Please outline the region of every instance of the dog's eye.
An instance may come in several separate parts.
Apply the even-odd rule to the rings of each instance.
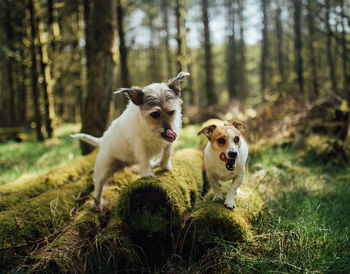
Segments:
[[[160,114],[157,110],[156,112],[153,112],[149,115],[153,118],[156,119],[160,118]]]
[[[167,114],[171,116],[172,115],[176,112],[174,110],[172,111],[167,112]]]
[[[223,138],[220,138],[216,141],[220,144],[225,144],[226,142],[227,141]]]
[[[235,136],[234,141],[236,143],[238,143],[240,139],[238,136]]]

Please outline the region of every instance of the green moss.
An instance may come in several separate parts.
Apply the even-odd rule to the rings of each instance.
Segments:
[[[49,190],[35,197],[14,205],[9,210],[0,212],[0,247],[16,245],[46,236],[56,231],[62,224],[70,219],[78,203],[77,198],[86,195],[92,191],[92,182],[91,173],[82,177],[76,182],[60,186],[54,189]]]
[[[124,189],[120,196],[117,205],[117,212],[123,222],[133,230],[138,231],[155,232],[164,231],[169,225],[176,226],[180,224],[184,213],[191,210],[202,189],[203,184],[202,175],[202,169],[203,161],[201,152],[193,149],[187,149],[176,153],[172,162],[174,171],[170,172],[157,171],[156,178],[143,177],[137,180]]]
[[[205,243],[212,243],[222,239],[228,241],[242,241],[247,239],[251,235],[250,228],[251,223],[261,211],[263,204],[263,202],[259,194],[251,188],[246,186],[241,186],[242,194],[235,197],[236,207],[233,209],[228,209],[223,205],[224,201],[214,202],[212,200],[213,195],[211,193],[206,196],[204,200],[199,203],[191,215],[187,222],[187,230],[191,232],[188,233],[188,237],[193,237],[196,242]]]
[[[87,156],[81,157],[77,159],[73,162],[63,167],[58,167],[43,175],[33,175],[20,178],[13,182],[0,187],[0,211],[11,209],[17,204],[33,198],[49,190],[61,187],[64,185],[80,180],[81,176],[84,176],[88,173],[92,173],[94,163],[96,156],[96,152]]]

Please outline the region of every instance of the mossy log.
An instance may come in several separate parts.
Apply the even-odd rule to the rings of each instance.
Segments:
[[[123,222],[132,231],[152,233],[164,231],[171,226],[175,227],[180,225],[183,219],[183,213],[191,211],[194,205],[202,191],[203,185],[202,173],[203,157],[200,151],[193,149],[185,149],[176,153],[172,159],[173,171],[171,172],[158,171],[155,178],[143,177],[137,180],[124,189],[120,196],[117,205],[117,212]]]
[[[97,151],[86,156],[80,157],[71,163],[61,167],[57,167],[45,174],[41,175],[29,175],[21,177],[15,181],[0,187],[0,211],[11,209],[21,203],[34,198],[45,192],[52,189],[56,189],[70,183],[78,181],[88,173],[92,172]]]
[[[78,158],[73,162],[65,166],[55,168],[43,175],[34,175],[21,178],[0,188],[0,247],[6,247],[17,246],[49,235],[56,232],[64,222],[73,217],[78,207],[88,198],[87,195],[93,190],[92,177],[92,171],[96,153],[90,155]]]
[[[256,189],[244,185],[240,187],[242,193],[236,196],[235,199],[236,205],[234,209],[229,209],[224,206],[224,200],[212,202],[213,193],[209,193],[196,207],[187,221],[184,231],[188,232],[185,238],[189,237],[192,239],[187,239],[188,243],[193,241],[204,244],[213,243],[222,240],[234,242],[240,242],[248,239],[251,234],[251,224],[261,212],[263,205],[262,199]]]

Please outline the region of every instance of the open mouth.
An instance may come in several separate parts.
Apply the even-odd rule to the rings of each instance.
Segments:
[[[226,163],[226,169],[230,171],[233,171],[235,168],[235,159],[229,158],[227,158],[225,153],[221,153],[219,157],[221,161],[227,162]]]
[[[235,159],[227,159],[226,165],[226,169],[230,170],[228,171],[233,171],[235,168]]]
[[[173,131],[169,129],[167,129],[166,132],[162,132],[161,135],[163,138],[164,139],[169,142],[171,143],[174,142],[177,137],[177,134]]]

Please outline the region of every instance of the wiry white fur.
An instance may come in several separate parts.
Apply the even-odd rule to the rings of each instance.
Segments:
[[[76,134],[71,136],[80,139],[96,145],[97,143],[100,148],[96,159],[93,178],[94,182],[94,208],[99,209],[103,186],[110,173],[110,168],[114,158],[126,162],[129,164],[140,164],[141,176],[154,176],[151,165],[151,159],[156,156],[162,153],[160,167],[166,170],[171,170],[171,162],[170,158],[172,151],[173,143],[169,143],[153,132],[142,115],[140,107],[130,102],[122,114],[116,119],[112,123],[108,129],[101,138],[97,138],[84,134]],[[181,119],[182,115],[180,105],[175,114],[174,130],[178,136],[182,125]]]
[[[226,197],[225,204],[228,208],[233,208],[235,205],[235,196],[239,191],[239,187],[243,180],[245,174],[245,170],[246,162],[248,155],[248,147],[244,139],[245,138],[240,138],[240,141],[238,145],[234,143],[233,139],[235,135],[232,130],[228,129],[229,137],[229,146],[226,152],[227,156],[228,151],[232,151],[237,152],[237,155],[235,163],[235,169],[232,171],[227,170],[224,162],[220,160],[219,156],[222,151],[214,151],[210,141],[205,148],[204,155],[204,163],[208,179],[214,191],[214,200],[218,199],[222,199],[222,192],[220,188],[220,183],[228,180],[232,179],[232,183]]]

